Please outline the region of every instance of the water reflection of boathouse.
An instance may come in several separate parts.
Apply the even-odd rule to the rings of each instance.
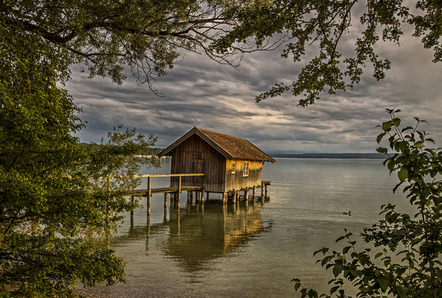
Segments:
[[[114,244],[123,243],[146,237],[146,252],[148,253],[150,240],[158,234],[169,236],[159,244],[161,251],[167,256],[173,259],[184,269],[189,272],[202,270],[207,266],[208,262],[236,251],[248,243],[262,232],[268,230],[269,226],[264,226],[261,216],[261,204],[248,205],[196,204],[183,209],[171,207],[169,213],[169,219],[165,218],[162,223],[152,224],[148,222],[147,226],[132,226],[128,235],[123,235],[115,238]],[[164,230],[168,228],[168,233]]]

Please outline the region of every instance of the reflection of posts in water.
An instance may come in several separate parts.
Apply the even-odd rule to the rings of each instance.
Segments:
[[[164,197],[164,221],[167,221],[167,213],[168,197],[167,192],[165,192]]]
[[[149,253],[149,247],[150,231],[151,227],[150,226],[150,216],[147,216],[147,232],[146,243],[146,247],[145,252],[147,256]]]
[[[213,260],[235,251],[243,246],[256,235],[264,231],[260,212],[261,208],[258,206],[244,210],[241,200],[241,208],[237,208],[235,204],[198,204],[191,207],[190,212],[183,209],[183,216],[179,217],[180,210],[170,208],[171,216],[171,220],[163,225],[169,227],[168,239],[162,241],[160,247],[165,254],[173,257],[184,270],[188,272],[197,272],[205,269],[212,259]],[[152,229],[156,228],[153,224]]]
[[[181,235],[181,223],[180,212],[180,208],[178,208],[177,211],[177,221],[178,235]]]

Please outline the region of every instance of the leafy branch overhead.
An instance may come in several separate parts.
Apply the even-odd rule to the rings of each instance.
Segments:
[[[256,101],[290,92],[295,96],[300,96],[299,105],[306,106],[315,102],[323,91],[332,94],[339,90],[346,90],[359,82],[364,69],[369,63],[373,68],[373,76],[378,80],[385,78],[385,71],[390,68],[390,61],[379,56],[375,45],[381,41],[389,41],[398,45],[406,27],[411,24],[414,28],[413,36],[420,37],[424,47],[434,50],[434,62],[440,62],[442,58],[441,38],[442,28],[441,10],[442,4],[438,1],[427,1],[407,2],[399,0],[393,1],[322,0],[310,1],[285,0],[255,1],[251,5],[241,7],[238,11],[238,18],[240,25],[236,26],[211,46],[221,52],[234,42],[246,42],[248,38],[254,37],[258,48],[266,38],[283,35],[287,41],[281,55],[286,58],[292,57],[294,62],[302,66],[296,79],[290,84],[281,82],[276,84],[268,91],[258,96]],[[354,44],[353,52],[345,44],[349,41]]]
[[[67,76],[69,64],[82,63],[91,75],[107,76],[119,84],[126,78],[124,67],[129,66],[138,81],[147,83],[152,90],[155,77],[164,75],[178,60],[183,51],[193,51],[204,54],[219,62],[237,66],[241,59],[241,54],[257,50],[268,50],[282,45],[282,57],[291,57],[299,66],[293,66],[299,72],[291,84],[284,82],[277,83],[268,91],[257,96],[256,101],[290,92],[299,99],[299,104],[305,106],[314,103],[323,92],[331,94],[352,87],[359,82],[366,66],[372,65],[375,79],[382,80],[390,66],[390,61],[379,56],[375,45],[381,41],[389,41],[398,45],[406,27],[411,25],[414,29],[413,36],[420,37],[424,47],[434,50],[434,62],[441,62],[442,52],[440,41],[442,29],[441,1],[424,0],[407,2],[400,0],[378,1],[336,0],[316,0],[310,1],[288,0],[240,0],[221,1],[217,0],[125,1],[114,0],[98,1],[23,1],[7,0],[0,3],[0,33],[10,37],[8,42],[14,44],[18,39],[25,39],[41,50],[42,56],[51,57],[51,63],[57,62],[57,69]],[[345,46],[350,41],[355,46],[351,50]]]
[[[228,58],[244,48],[234,47],[230,53],[221,54],[208,50],[207,43],[215,40],[226,31],[225,26],[233,26],[236,19],[227,17],[229,8],[219,1],[194,1],[184,0],[156,1],[119,1],[115,0],[99,1],[16,1],[8,0],[0,2],[1,33],[11,36],[8,42],[15,43],[14,37],[24,39],[41,49],[42,55],[58,60],[57,69],[67,72],[69,66],[75,63],[82,63],[92,76],[106,76],[120,84],[126,77],[123,69],[128,65],[139,81],[148,83],[150,87],[154,77],[165,75],[167,69],[172,68],[183,50],[203,52],[213,59],[233,65],[235,61]]]

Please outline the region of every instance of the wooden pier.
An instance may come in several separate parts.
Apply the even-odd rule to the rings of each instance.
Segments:
[[[200,173],[193,173],[191,174],[154,174],[136,175],[133,177],[142,178],[147,177],[147,187],[143,189],[138,189],[128,192],[127,195],[133,197],[137,196],[142,197],[147,197],[147,214],[150,215],[151,211],[151,202],[152,194],[160,193],[164,193],[164,204],[167,208],[167,194],[171,194],[179,207],[182,192],[187,191],[187,198],[188,202],[192,201],[193,196],[193,192],[196,192],[196,201],[204,204],[205,200],[205,193],[207,193],[207,200],[209,197],[209,192],[205,190],[204,185],[188,186],[181,186],[182,177],[197,176],[203,176],[206,174]],[[227,203],[229,198],[235,203],[239,202],[240,198],[240,192],[243,192],[243,198],[248,204],[249,198],[249,191],[253,191],[251,198],[256,201],[257,195],[257,188],[261,188],[261,198],[263,199],[268,197],[268,185],[270,185],[270,181],[262,181],[260,185],[249,188],[245,188],[237,190],[233,190],[223,193],[222,196],[223,203]],[[178,187],[166,187],[152,188],[152,178],[156,177],[178,177]]]

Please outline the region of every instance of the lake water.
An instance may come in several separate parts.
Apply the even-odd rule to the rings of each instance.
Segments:
[[[269,200],[262,204],[259,200],[254,203],[235,205],[209,204],[187,206],[185,192],[181,200],[181,208],[175,208],[169,203],[166,211],[164,207],[163,194],[154,194],[152,198],[151,217],[146,217],[146,209],[137,209],[131,221],[129,212],[111,245],[126,261],[127,283],[109,287],[101,286],[87,291],[105,297],[296,297],[291,279],[300,278],[305,285],[325,291],[331,274],[315,262],[317,258],[312,256],[314,251],[324,246],[340,248],[335,243],[335,239],[344,234],[345,227],[354,234],[379,220],[380,205],[388,203],[397,204],[400,211],[409,209],[402,193],[393,194],[392,190],[397,181],[382,164],[382,160],[333,159],[277,159],[277,163],[264,165],[263,179],[272,181],[269,187]],[[145,169],[143,173],[169,173],[170,160],[165,159],[161,169]],[[168,186],[168,179],[153,178],[152,187]],[[351,216],[342,214],[351,210]]]

